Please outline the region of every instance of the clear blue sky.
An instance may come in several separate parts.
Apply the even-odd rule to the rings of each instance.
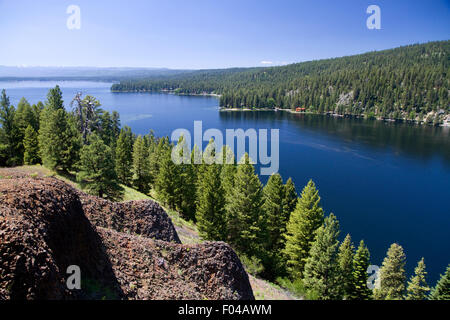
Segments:
[[[0,0],[0,65],[67,66],[117,66],[187,68],[192,69],[271,65],[303,61],[347,55],[395,47],[408,44],[450,39],[450,1],[379,0],[363,1],[354,0],[328,1],[319,0],[297,1],[227,0],[114,1],[44,0],[35,1]],[[381,9],[381,30],[370,30],[366,28],[366,7],[376,3]],[[66,26],[67,15],[66,10],[73,3],[81,8],[81,30],[69,30]]]

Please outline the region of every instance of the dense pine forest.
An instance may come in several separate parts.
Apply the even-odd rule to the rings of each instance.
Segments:
[[[208,157],[229,159],[230,151],[226,146],[221,150],[216,150],[214,140],[210,141],[203,154],[195,146],[190,155],[182,155],[184,139],[180,138],[176,145],[166,137],[157,138],[152,131],[146,135],[135,135],[129,127],[121,127],[119,115],[115,112],[110,113],[101,109],[101,104],[95,97],[76,95],[70,104],[72,110],[65,110],[61,89],[57,86],[49,90],[46,102],[30,105],[24,97],[16,108],[12,106],[4,89],[0,98],[0,166],[13,166],[42,163],[45,167],[75,177],[85,191],[96,196],[121,201],[124,186],[128,186],[154,197],[168,208],[178,211],[185,219],[193,221],[197,225],[201,239],[227,242],[234,248],[250,273],[277,283],[308,299],[373,299],[450,300],[450,264],[434,288],[430,288],[426,281],[426,267],[423,258],[419,261],[414,273],[408,280],[405,270],[406,257],[403,249],[397,242],[391,245],[380,269],[377,288],[369,290],[367,270],[370,264],[370,252],[362,239],[356,247],[349,234],[341,242],[339,222],[334,213],[325,213],[321,206],[321,198],[314,182],[310,180],[298,196],[293,179],[284,180],[279,174],[273,174],[263,186],[247,155],[224,165],[217,164]],[[201,157],[202,161],[176,165],[171,156],[174,150],[180,152],[180,156]]]
[[[220,94],[220,106],[226,108],[280,108],[321,114],[326,113],[341,115],[363,116],[369,118],[405,120],[438,125],[443,122],[450,112],[449,96],[450,52],[450,41],[442,41],[407,46],[386,50],[345,57],[292,64],[278,67],[210,70],[201,70],[175,75],[123,81],[112,86],[112,91],[166,91],[182,94]]]

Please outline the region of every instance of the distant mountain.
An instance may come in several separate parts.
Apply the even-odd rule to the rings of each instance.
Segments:
[[[48,67],[32,66],[28,67],[6,66],[0,66],[0,79],[63,79],[83,79],[106,80],[118,80],[131,78],[152,77],[157,76],[174,75],[190,71],[188,70],[173,70],[165,68],[142,68],[120,67]]]

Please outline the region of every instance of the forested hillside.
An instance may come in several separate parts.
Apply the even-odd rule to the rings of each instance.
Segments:
[[[205,70],[189,72],[179,75],[158,77],[136,80],[126,80],[112,86],[112,91],[171,91],[182,94],[197,94],[212,93],[221,95],[220,102],[221,107],[248,108],[279,108],[288,109],[305,108],[305,112],[322,113],[335,113],[341,115],[362,115],[369,117],[423,121],[438,124],[449,114],[449,94],[450,40],[402,47],[352,56],[293,64],[279,67],[260,68]]]

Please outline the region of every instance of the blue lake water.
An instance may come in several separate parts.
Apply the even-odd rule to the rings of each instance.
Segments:
[[[95,96],[106,110],[116,110],[121,114],[122,125],[129,125],[135,133],[146,134],[152,128],[158,136],[169,135],[175,128],[193,129],[194,120],[203,120],[203,130],[214,128],[222,130],[225,136],[225,129],[247,128],[280,129],[280,172],[284,179],[292,176],[299,192],[311,177],[319,188],[323,206],[327,213],[334,212],[340,221],[343,238],[347,232],[351,234],[356,245],[363,238],[370,250],[372,264],[380,265],[390,244],[396,241],[404,247],[407,258],[407,271],[410,276],[418,260],[423,256],[429,273],[428,280],[433,285],[450,261],[450,128],[417,126],[376,121],[334,118],[322,116],[292,114],[285,112],[219,112],[218,101],[215,97],[181,96],[166,94],[132,93],[110,93],[110,83],[62,81],[58,83],[62,89],[66,108],[77,91]],[[16,105],[22,96],[31,103],[45,100],[48,89],[57,82],[21,82],[0,82],[0,89],[5,88],[12,104]]]

